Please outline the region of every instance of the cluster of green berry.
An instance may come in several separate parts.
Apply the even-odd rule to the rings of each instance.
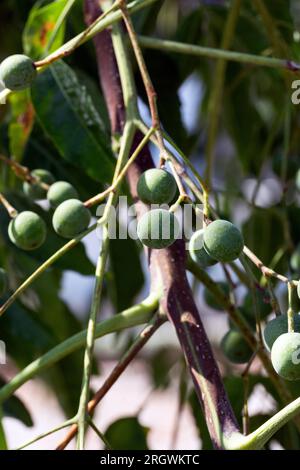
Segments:
[[[253,352],[241,332],[236,327],[233,322],[229,319],[229,329],[221,341],[221,349],[226,358],[231,362],[237,364],[247,363],[251,359]],[[239,310],[253,331],[256,329],[256,320],[254,312],[252,295],[249,291],[245,296]],[[260,312],[260,320],[265,320],[272,310],[269,297],[259,289],[256,293],[257,310]],[[209,289],[205,288],[204,291],[204,300],[209,307],[217,311],[223,311],[222,306],[217,301]],[[230,293],[230,286],[225,282],[217,282],[216,284],[226,297],[228,297]]]
[[[54,210],[53,219],[53,226],[56,233],[65,238],[73,238],[87,229],[91,218],[90,212],[78,198],[78,194],[75,188],[69,183],[65,181],[59,181],[55,182],[53,175],[48,171],[43,169],[36,169],[31,174],[33,182],[25,181],[23,185],[23,190],[26,195],[32,199],[37,200],[47,199]],[[32,211],[23,211],[11,220],[8,229],[9,238],[15,245],[24,250],[33,250],[39,248],[44,242],[46,238],[46,225],[43,219],[36,213]]]
[[[143,244],[150,248],[159,249],[166,248],[175,242],[179,232],[179,224],[174,214],[167,209],[158,208],[149,211],[142,216],[138,223],[137,230],[138,237]],[[176,201],[177,189],[177,185],[175,179],[170,173],[163,169],[152,168],[146,171],[140,176],[137,187],[138,195],[141,201],[147,204],[171,204]]]

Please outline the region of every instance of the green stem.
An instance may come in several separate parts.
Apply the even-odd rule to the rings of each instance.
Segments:
[[[76,418],[71,418],[73,419],[68,420],[53,428],[52,429],[45,432],[26,442],[26,443],[14,450],[21,450],[38,441],[60,430],[70,426],[75,423]]]
[[[112,448],[109,443],[105,436],[98,428],[95,424],[90,416],[87,416],[87,421],[88,423],[100,439],[104,444],[106,448],[106,450],[112,450]]]
[[[296,286],[291,282],[289,282],[288,285],[288,309],[287,313],[288,321],[288,331],[289,333],[294,332],[294,313],[295,315],[294,306],[294,294],[296,290]]]
[[[100,305],[102,294],[103,282],[105,273],[105,269],[108,256],[109,244],[109,234],[107,225],[104,225],[102,231],[102,245],[97,264],[95,275],[95,287],[90,316],[87,331],[86,346],[84,358],[83,380],[78,412],[78,431],[77,450],[84,450],[85,429],[86,419],[86,410],[89,397],[90,376],[91,376],[93,354],[94,348],[96,325],[96,320]]]
[[[96,280],[93,298],[87,332],[86,346],[84,358],[84,363],[83,380],[78,412],[78,429],[77,450],[83,450],[84,446],[85,435],[86,413],[89,396],[89,389],[95,338],[96,319],[100,306],[102,295],[103,282],[104,278],[109,249],[109,230],[107,222],[109,217],[109,213],[111,206],[115,205],[119,194],[111,192],[108,199],[104,212],[103,217],[99,220],[98,224],[103,223],[102,234],[102,245],[97,264],[95,275]],[[121,143],[120,152],[117,161],[112,184],[116,182],[125,163],[128,158],[132,144],[135,131],[135,126],[132,121],[128,121],[125,125]],[[130,95],[125,99],[131,99]]]
[[[29,380],[70,354],[78,350],[84,346],[86,341],[87,330],[86,329],[67,339],[28,365],[21,371],[8,383],[0,389],[0,403],[2,403],[20,387]],[[141,325],[148,322],[158,305],[159,299],[159,295],[153,293],[141,303],[132,307],[97,324],[95,331],[95,337],[97,338],[135,326]]]
[[[60,59],[68,55],[76,49],[91,39],[96,35],[112,25],[118,22],[122,19],[122,14],[120,10],[109,14],[104,18],[95,24],[96,25],[87,32],[85,30],[70,40],[53,53],[43,60],[41,69],[39,71],[43,70],[45,68],[55,61]],[[135,12],[159,0],[134,0],[127,5],[127,10],[131,13]],[[5,102],[8,97],[13,91],[6,89],[0,92],[0,104]]]
[[[256,430],[247,436],[233,436],[232,439],[229,439],[226,444],[226,449],[237,450],[257,450],[262,449],[267,442],[271,439],[273,435],[287,423],[292,419],[299,414],[300,410],[300,398],[298,398],[278,412],[271,418],[262,425]]]
[[[48,53],[52,46],[56,38],[59,31],[73,6],[77,0],[68,0],[57,21],[53,30],[50,38],[47,45],[46,52],[47,53]]]
[[[139,42],[142,47],[158,50],[162,50],[175,53],[202,57],[206,57],[212,59],[221,59],[227,61],[232,61],[252,65],[290,70],[300,71],[300,64],[284,59],[275,58],[271,57],[267,57],[227,50],[207,47],[173,41],[142,36],[139,36]]]
[[[254,352],[257,351],[257,354],[265,369],[270,379],[273,383],[282,399],[284,404],[288,403],[294,398],[285,384],[276,373],[265,350],[262,348],[257,349],[257,340],[247,322],[241,313],[230,301],[230,300],[210,277],[208,274],[189,258],[187,265],[188,270],[212,292],[224,309],[224,310],[228,312],[230,318],[244,336],[247,342]],[[300,431],[300,420],[294,422]]]
[[[210,96],[208,108],[210,115],[206,148],[206,166],[205,177],[206,183],[210,188],[211,184],[213,165],[215,155],[215,144],[216,140],[220,114],[222,103],[222,97],[225,79],[225,75],[227,64],[226,60],[219,58],[214,71],[214,76],[211,96]],[[229,49],[232,41],[239,13],[241,5],[241,0],[233,0],[230,5],[231,5],[227,20],[226,21],[223,35],[221,43],[221,49]]]
[[[124,107],[126,111],[126,117],[127,121],[133,121],[139,118],[139,114],[137,106],[137,94],[131,66],[127,48],[124,42],[124,37],[121,29],[118,24],[114,24],[112,28],[111,38],[113,43],[114,51],[118,67],[120,78],[123,94],[124,103]]]
[[[87,230],[75,238],[71,240],[62,247],[57,251],[50,257],[31,275],[23,282],[9,298],[0,308],[0,315],[1,317],[4,313],[24,291],[42,274],[52,265],[68,251],[73,248],[87,235],[97,228],[97,224],[94,224]]]

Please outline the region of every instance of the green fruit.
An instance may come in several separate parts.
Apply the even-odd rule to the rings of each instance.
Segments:
[[[242,364],[248,362],[252,356],[253,352],[241,333],[235,329],[230,329],[223,338],[221,344],[221,348],[226,358],[230,361],[237,364]]]
[[[195,262],[202,268],[205,268],[213,265],[217,263],[217,261],[211,258],[206,251],[203,245],[203,240],[204,230],[202,229],[194,233],[191,238],[189,244],[189,252],[192,259]]]
[[[270,303],[270,299],[268,295],[264,295],[261,291],[257,289],[255,293],[256,297],[256,302],[258,311],[260,315],[260,319],[265,319],[272,311],[272,307]],[[255,311],[256,313],[253,296],[251,292],[248,292],[244,298],[243,305],[245,311],[249,312],[249,316],[251,316],[255,319]]]
[[[65,238],[73,238],[75,237],[87,229],[91,219],[91,215],[90,211],[86,208],[82,202],[77,199],[69,199],[60,204],[56,209],[53,216],[53,226],[56,233]]]
[[[47,194],[47,198],[51,206],[54,208],[58,207],[61,203],[67,200],[72,199],[78,199],[78,195],[77,191],[70,183],[63,181],[58,181],[53,184],[50,187]]]
[[[8,279],[6,271],[2,268],[0,268],[0,297],[4,295],[6,292],[8,288]]]
[[[211,308],[215,310],[222,311],[224,310],[220,304],[218,303],[218,299],[213,295],[209,289],[205,287],[204,290],[204,299],[207,305]],[[229,285],[225,282],[219,282],[215,284],[223,291],[224,295],[229,296],[230,290]]]
[[[30,87],[32,83],[36,77],[37,73],[34,63],[29,57],[20,54],[16,54],[8,57],[1,63],[0,68],[0,79],[7,88],[14,91],[22,90]]]
[[[46,225],[42,218],[37,214],[33,212],[29,211],[25,211],[18,214],[16,218],[12,219],[9,225],[8,230],[9,237],[12,242],[17,246],[22,249],[27,250],[32,250],[37,248],[41,246],[44,242],[46,238]]]
[[[292,332],[283,334],[277,338],[272,347],[271,354],[271,358],[272,364],[275,370],[279,376],[286,380],[290,380],[291,381],[300,379],[300,332]]]
[[[273,345],[277,338],[283,334],[288,332],[288,320],[287,315],[280,315],[267,323],[263,331],[263,338],[265,346],[267,350],[271,351]],[[300,333],[300,315],[295,313],[294,318],[294,327],[295,331]]]
[[[208,254],[213,258],[221,262],[229,262],[234,260],[239,257],[242,252],[244,245],[244,243],[242,235],[238,228],[230,222],[225,220],[216,220],[207,226],[204,231],[204,246]]]
[[[168,203],[173,200],[176,194],[177,189],[177,185],[175,179],[171,174],[166,171],[161,169],[154,168],[146,171],[140,176],[137,186],[137,189],[139,197],[143,202],[150,204],[159,204]]]
[[[169,246],[178,238],[179,232],[179,224],[173,213],[163,209],[155,209],[144,214],[138,223],[137,230],[138,237],[143,244],[150,248],[161,249]]]
[[[23,182],[23,190],[27,196],[34,200],[46,199],[47,195],[47,190],[42,187],[37,183],[32,184],[28,182]],[[43,183],[47,185],[52,185],[55,180],[53,176],[49,171],[42,169],[34,169],[31,174],[38,179],[39,183]]]

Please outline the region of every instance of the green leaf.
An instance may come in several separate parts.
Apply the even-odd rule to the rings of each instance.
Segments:
[[[4,402],[3,407],[3,416],[7,417],[11,417],[16,419],[20,421],[25,425],[29,427],[33,426],[33,422],[31,416],[29,412],[21,400],[15,396],[11,396],[9,399]],[[2,387],[5,383],[0,377],[0,386]]]
[[[12,94],[9,99],[12,115],[9,125],[9,146],[10,154],[13,155],[15,160],[21,161],[28,139],[29,138],[33,127],[35,115],[33,107],[27,90],[18,93]]]
[[[114,293],[113,298],[117,311],[123,310],[131,305],[134,298],[140,291],[144,283],[144,278],[141,266],[138,248],[136,242],[130,238],[125,239],[110,239],[110,264],[113,288]]]
[[[284,244],[284,229],[282,219],[275,211],[270,212],[270,209],[255,209],[251,216],[243,226],[243,233],[246,245],[252,250],[254,250],[256,255],[268,266],[276,253]],[[275,268],[280,272],[287,268],[280,263]]]
[[[179,360],[178,355],[177,349],[173,348],[169,346],[163,346],[156,350],[151,357],[149,363],[151,375],[152,382],[155,389],[160,388],[166,389],[170,384],[172,378],[170,372],[175,364]]]
[[[56,36],[52,44],[47,51],[48,44],[58,19],[66,5],[66,0],[57,0],[45,6],[40,6],[40,3],[35,4],[30,13],[23,33],[23,45],[25,53],[33,59],[36,60],[45,55],[45,52],[50,53],[54,51],[63,44],[65,32],[65,23],[63,23],[56,35]]]
[[[87,90],[78,79],[74,71],[61,61],[54,64],[38,77],[32,89],[32,99],[38,117],[45,131],[53,142],[64,159],[84,170],[89,176],[98,181],[105,182],[110,182],[112,178],[114,162],[109,139],[105,132],[103,123],[100,115],[97,111]]]
[[[147,441],[147,436],[149,429],[141,425],[136,417],[125,417],[127,418],[122,418],[112,423],[106,431],[105,436],[111,447],[115,450],[148,450]]]

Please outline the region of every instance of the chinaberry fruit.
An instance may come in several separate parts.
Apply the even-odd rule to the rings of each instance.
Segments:
[[[192,236],[189,243],[189,252],[192,259],[195,262],[202,268],[205,268],[213,265],[218,262],[212,258],[206,251],[204,247],[203,237],[204,233],[204,229],[202,229],[195,232]]]
[[[287,315],[280,315],[267,323],[263,331],[263,339],[266,349],[271,350],[274,343],[278,337],[288,332],[288,320]],[[294,318],[294,328],[295,332],[300,332],[300,315],[295,313]]]
[[[272,364],[275,370],[279,376],[286,380],[292,381],[300,379],[300,332],[289,332],[281,335],[277,338],[272,347],[271,354],[271,358]]]
[[[17,91],[25,89],[31,86],[32,83],[36,77],[37,73],[34,63],[30,58],[25,55],[20,54],[16,54],[8,57],[0,64],[0,81],[2,81],[5,87],[13,91]]]
[[[31,175],[37,179],[36,183],[23,182],[23,190],[25,194],[29,197],[34,200],[39,200],[47,198],[47,190],[40,184],[43,183],[47,185],[52,185],[54,182],[54,177],[48,170],[42,169],[36,169],[32,171]]]
[[[69,183],[65,181],[58,181],[54,183],[50,186],[50,187],[47,194],[47,198],[51,206],[51,207],[55,208],[57,207],[63,202],[70,199],[76,199],[78,198],[78,194],[76,189]]]
[[[159,249],[165,248],[171,245],[178,238],[179,232],[179,224],[173,213],[163,209],[154,209],[144,214],[139,221],[137,227],[137,233],[138,237],[143,244],[150,248]]]
[[[52,220],[54,229],[57,234],[65,238],[73,238],[75,237],[87,229],[90,222],[91,216],[90,211],[86,208],[82,202],[77,199],[70,199],[61,203],[56,209],[53,215],[53,219]]]
[[[235,329],[230,329],[223,338],[221,344],[221,348],[226,358],[230,361],[237,364],[242,364],[248,362],[253,354],[251,349],[241,333]]]
[[[46,238],[46,225],[43,219],[37,214],[31,211],[24,211],[20,213],[13,219],[11,221],[8,228],[8,232],[10,240],[18,247],[24,250],[33,250],[40,247],[44,242]]]
[[[153,168],[145,171],[140,177],[138,181],[137,189],[139,197],[143,202],[150,204],[159,204],[168,203],[174,200],[176,193],[177,189],[177,185],[175,179],[171,174],[166,171],[162,169]]]
[[[207,252],[211,257],[220,262],[230,262],[239,257],[242,252],[244,245],[244,243],[242,235],[238,228],[230,222],[225,220],[215,220],[204,229],[204,246]]]

